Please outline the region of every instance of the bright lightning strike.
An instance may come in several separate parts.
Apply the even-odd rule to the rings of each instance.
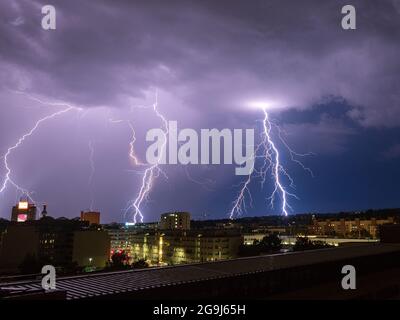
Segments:
[[[143,214],[141,210],[141,206],[144,201],[148,199],[150,191],[151,191],[155,180],[162,174],[167,178],[166,174],[162,170],[159,166],[166,151],[167,138],[169,134],[168,123],[165,117],[159,112],[158,107],[158,94],[156,93],[155,101],[152,108],[157,117],[162,121],[163,127],[164,143],[161,147],[160,153],[158,156],[156,163],[147,168],[144,172],[143,175],[140,189],[135,199],[131,201],[128,207],[125,212],[126,214],[132,210],[133,220],[134,225],[139,222],[137,221],[143,222]],[[133,149],[134,140],[133,139],[131,145]]]
[[[136,133],[133,124],[128,120],[118,120],[110,119],[108,120],[112,123],[119,123],[126,122],[128,125],[131,131],[131,140],[129,143],[129,157],[134,165],[138,166],[143,164],[136,155],[135,152],[134,145],[136,141]]]
[[[288,188],[284,186],[283,177],[290,181],[290,187],[295,188],[293,180],[281,163],[281,155],[275,142],[273,141],[271,132],[273,127],[277,129],[279,139],[290,154],[291,160],[299,165],[313,176],[312,171],[296,158],[311,155],[313,153],[301,154],[297,153],[291,149],[282,136],[282,131],[279,126],[271,122],[268,114],[266,104],[256,105],[263,110],[264,116],[262,123],[262,128],[261,141],[256,147],[253,156],[255,159],[252,170],[245,181],[241,185],[240,189],[229,213],[230,219],[243,214],[247,209],[247,205],[252,206],[252,195],[250,189],[250,184],[254,178],[261,178],[261,185],[265,184],[268,172],[271,171],[271,176],[274,182],[274,187],[272,192],[268,199],[271,207],[273,207],[278,195],[281,201],[281,206],[280,211],[285,217],[293,210],[288,201],[289,197],[299,198],[293,193],[288,191]],[[260,169],[255,169],[256,159],[262,159],[262,165]],[[246,197],[250,200],[246,202]]]
[[[281,179],[281,173],[287,176],[292,180],[282,166],[280,162],[280,154],[275,144],[271,138],[270,131],[271,133],[271,124],[266,109],[264,109],[263,132],[264,137],[265,135],[264,146],[266,143],[267,147],[265,154],[265,157],[272,166],[272,175],[275,181],[275,186],[273,191],[270,197],[272,207],[276,194],[279,193],[282,201],[282,205],[281,209],[283,214],[286,216],[288,215],[288,210],[290,206],[287,201],[288,196],[292,196],[296,197],[295,195],[288,192],[282,184]]]
[[[9,158],[13,151],[20,147],[23,142],[28,138],[34,134],[36,130],[40,127],[41,124],[54,118],[70,111],[77,108],[72,106],[68,106],[68,107],[62,110],[53,113],[45,117],[38,120],[32,128],[28,132],[18,139],[17,143],[11,147],[7,149],[7,151],[3,157],[3,161],[6,171],[5,177],[0,189],[0,194],[3,193],[9,183],[12,185],[23,194],[25,194],[34,204],[35,202],[28,191],[21,187],[11,178],[12,170],[9,162]],[[40,100],[36,99],[36,101],[41,102]]]

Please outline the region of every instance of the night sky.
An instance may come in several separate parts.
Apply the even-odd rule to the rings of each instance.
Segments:
[[[282,161],[295,181],[295,192],[300,199],[289,199],[294,213],[343,211],[400,207],[400,201],[400,40],[400,0],[350,1],[357,11],[357,30],[341,29],[341,9],[348,1],[227,1],[138,1],[74,0],[64,1],[9,0],[0,2],[0,157],[34,126],[37,120],[66,107],[53,102],[81,107],[44,122],[11,153],[8,159],[12,180],[30,192],[38,204],[47,203],[50,216],[76,218],[81,210],[92,208],[102,212],[102,222],[124,221],[124,209],[140,188],[144,167],[135,166],[129,158],[131,131],[128,121],[132,123],[136,132],[135,152],[143,162],[148,144],[144,139],[148,129],[160,127],[160,121],[150,109],[142,108],[153,103],[158,92],[158,109],[169,120],[177,120],[179,128],[244,128],[254,128],[259,133],[263,111],[248,107],[251,101],[274,101],[276,107],[270,111],[270,118],[281,127],[288,145],[299,153],[315,153],[302,161],[314,172],[314,178],[291,160],[282,148]],[[190,211],[196,220],[207,213],[208,218],[226,218],[244,176],[235,176],[233,165],[164,165],[163,169],[169,179],[162,175],[156,180],[147,202],[141,208],[147,221],[157,221],[161,213],[174,210]],[[280,214],[279,201],[272,209],[266,199],[272,189],[272,181],[267,181],[264,188],[256,180],[251,186],[254,207],[248,207],[247,216]],[[22,194],[9,183],[0,197],[0,217],[9,219],[12,206]],[[46,31],[41,28],[41,6],[53,4],[57,11],[57,30]],[[7,174],[4,158],[0,158],[0,185]]]

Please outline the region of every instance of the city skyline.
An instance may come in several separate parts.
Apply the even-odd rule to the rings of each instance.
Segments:
[[[282,128],[288,145],[299,153],[314,153],[301,161],[314,172],[314,177],[290,159],[290,153],[283,151],[281,160],[294,179],[296,198],[290,200],[294,213],[349,211],[399,207],[400,196],[397,182],[400,178],[400,107],[399,18],[399,2],[386,0],[378,3],[352,2],[358,11],[356,30],[344,31],[340,26],[342,3],[318,3],[306,0],[301,3],[256,2],[251,7],[239,1],[206,2],[174,1],[168,4],[120,1],[118,7],[101,0],[94,4],[87,1],[53,1],[57,12],[57,30],[44,31],[40,23],[42,16],[39,1],[12,1],[1,4],[0,48],[0,187],[8,176],[4,158],[9,149],[18,144],[7,157],[12,181],[29,191],[38,204],[47,203],[50,216],[73,218],[86,209],[100,211],[104,222],[130,220],[123,213],[139,193],[145,167],[137,163],[146,161],[146,132],[163,124],[151,108],[157,100],[157,108],[167,121],[177,121],[179,128],[253,129],[260,134],[263,113],[248,106],[258,100],[272,105],[270,118]],[[167,165],[154,183],[146,201],[141,204],[145,222],[155,221],[161,212],[190,211],[194,218],[207,214],[209,219],[227,218],[233,202],[245,177],[234,175],[235,165]],[[243,216],[280,215],[279,198],[272,209],[267,198],[274,187],[269,179],[262,189],[258,180],[251,185],[253,204]],[[10,182],[0,194],[0,218],[9,218],[10,209],[21,195]],[[19,139],[30,132],[40,120],[51,116],[19,143]]]

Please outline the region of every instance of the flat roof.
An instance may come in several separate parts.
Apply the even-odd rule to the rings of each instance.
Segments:
[[[68,300],[102,296],[147,289],[215,279],[247,274],[315,264],[352,258],[400,251],[400,244],[378,244],[355,245],[347,247],[340,247],[298,252],[243,258],[214,262],[133,270],[100,273],[58,278],[56,284],[57,290],[65,290]],[[35,280],[0,284],[0,290],[10,290],[10,292],[25,292],[41,290],[41,281]]]

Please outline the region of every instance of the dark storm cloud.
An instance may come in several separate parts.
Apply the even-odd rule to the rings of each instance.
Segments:
[[[127,123],[110,123],[109,118],[133,121],[137,135],[135,150],[141,160],[145,159],[145,132],[161,123],[151,110],[124,108],[153,101],[155,88],[159,89],[160,110],[171,120],[177,120],[180,128],[257,128],[261,112],[247,108],[250,101],[273,102],[279,108],[271,116],[286,132],[289,145],[299,152],[315,152],[317,156],[305,159],[317,176],[312,180],[299,168],[289,166],[296,177],[297,193],[302,200],[293,204],[297,212],[315,210],[342,210],[399,205],[396,183],[400,177],[397,161],[400,118],[400,0],[350,1],[357,8],[357,30],[345,31],[341,28],[341,8],[348,1],[277,1],[198,0],[194,1],[84,0],[7,0],[0,3],[0,157],[42,116],[55,110],[6,89],[23,91],[50,101],[63,100],[89,109],[78,115],[74,112],[45,123],[11,155],[12,177],[48,204],[56,216],[74,216],[90,204],[90,194],[95,193],[95,206],[104,213],[105,221],[120,220],[126,203],[139,191],[141,176],[131,164],[128,155],[131,132]],[[165,166],[169,180],[158,179],[144,208],[146,221],[157,220],[160,212],[179,209],[225,217],[237,190],[242,177],[235,177],[231,168],[222,166],[191,166],[188,173],[180,166]],[[41,7],[49,3],[57,8],[57,30],[44,32],[41,27]],[[280,213],[266,206],[265,191],[254,185],[255,206],[249,214]],[[15,190],[9,186],[0,200],[0,214],[7,218],[10,206],[14,204]],[[92,191],[86,183],[90,173],[88,141],[94,141],[96,172]],[[216,180],[212,193],[200,182]],[[384,186],[377,192],[369,189],[371,185]],[[6,171],[2,163],[0,170],[0,182]],[[342,194],[352,195],[347,201]]]
[[[302,146],[306,150],[313,150],[313,152],[319,155],[324,154],[341,154],[347,151],[348,138],[356,134],[356,131],[337,119],[332,118],[327,115],[323,115],[318,123],[287,124],[283,128],[287,134],[287,139],[290,140],[291,144],[298,147]]]
[[[198,108],[204,112],[238,107],[253,99],[272,99],[278,101],[281,107],[307,108],[327,96],[341,96],[355,108],[348,115],[365,125],[385,125],[392,126],[400,124],[400,67],[399,54],[400,22],[398,1],[352,1],[357,9],[357,31],[343,31],[340,26],[342,1],[251,1],[244,1],[53,1],[58,13],[57,30],[51,33],[40,29],[41,2],[20,0],[1,3],[1,49],[2,69],[1,86],[16,87],[37,93],[82,104],[118,106],[126,104],[126,97],[141,97],[148,88],[158,87],[175,94],[189,107]]]

